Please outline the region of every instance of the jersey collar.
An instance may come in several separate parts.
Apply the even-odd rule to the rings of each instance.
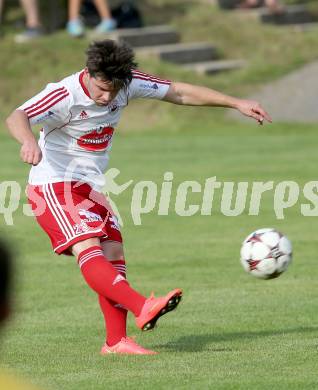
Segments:
[[[83,77],[84,79],[84,70],[80,73],[79,77],[79,81],[82,88],[85,94],[91,99],[91,97],[88,90],[85,85],[84,82]]]

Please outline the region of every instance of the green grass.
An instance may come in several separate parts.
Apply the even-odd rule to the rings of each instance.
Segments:
[[[69,390],[130,389],[274,389],[314,389],[318,388],[317,365],[318,328],[316,322],[318,288],[315,275],[317,250],[316,239],[317,219],[301,216],[300,206],[304,198],[285,212],[285,219],[277,220],[273,208],[273,191],[264,197],[259,216],[248,216],[247,209],[239,217],[225,217],[220,210],[220,193],[216,193],[211,216],[180,217],[175,212],[174,201],[178,184],[185,180],[195,180],[203,185],[206,178],[216,176],[219,181],[270,181],[295,180],[301,188],[307,181],[317,180],[317,126],[278,124],[262,127],[235,123],[225,119],[223,110],[178,107],[154,102],[137,102],[129,106],[114,141],[111,166],[120,169],[119,184],[129,180],[152,180],[161,186],[164,171],[174,172],[172,200],[168,216],[157,216],[158,207],[151,213],[142,217],[142,226],[133,226],[130,208],[133,187],[115,199],[125,223],[124,232],[129,279],[133,285],[147,295],[153,289],[159,294],[177,286],[184,288],[184,300],[176,312],[161,320],[157,330],[149,334],[139,334],[131,317],[129,321],[129,333],[137,335],[137,341],[161,353],[156,357],[101,357],[98,353],[104,339],[103,323],[95,295],[86,286],[73,259],[53,255],[48,240],[32,218],[22,215],[23,196],[11,227],[5,225],[1,215],[2,232],[12,243],[17,254],[14,316],[3,335],[1,353],[2,365],[31,379],[45,388]],[[209,15],[206,5],[182,2],[182,11],[177,1],[157,0],[150,5],[170,13],[172,23],[182,30],[184,41],[203,39],[215,43],[222,48],[225,57],[247,58],[250,65],[247,69],[210,78],[197,76],[174,66],[140,58],[142,68],[171,78],[211,86],[232,93],[242,95],[317,57],[313,49],[318,44],[316,31],[295,34],[288,28],[264,27],[237,14],[223,14],[212,7]],[[48,81],[57,80],[70,72],[77,71],[84,59],[83,51],[88,41],[70,41],[63,32],[28,46],[15,46],[9,33],[0,43],[2,70],[0,81],[0,116],[1,120],[15,107],[44,86]],[[274,226],[287,234],[294,245],[295,259],[288,272],[276,280],[259,281],[244,273],[238,261],[241,241],[250,231],[265,226]],[[15,180],[25,187],[29,167],[19,162],[19,147],[7,135],[1,123],[1,154],[0,181]],[[189,202],[200,203],[203,194],[189,194]]]
[[[129,329],[139,342],[158,351],[160,355],[153,357],[100,357],[98,353],[104,337],[104,330],[95,295],[85,286],[73,259],[52,255],[48,240],[31,218],[21,216],[21,209],[14,215],[15,225],[4,230],[13,243],[18,243],[16,314],[5,335],[2,357],[3,365],[31,378],[44,387],[69,390],[74,389],[139,388],[238,389],[313,389],[317,387],[317,328],[315,318],[318,291],[315,274],[317,220],[300,215],[300,202],[288,211],[284,220],[275,220],[271,196],[266,197],[258,217],[250,217],[246,212],[236,218],[226,217],[220,212],[220,201],[216,196],[212,216],[178,217],[172,204],[169,216],[157,216],[157,209],[143,217],[141,227],[133,226],[130,213],[131,189],[116,199],[125,222],[124,231],[130,283],[147,295],[153,288],[158,294],[176,286],[184,287],[184,301],[178,310],[162,319],[158,328],[152,334],[139,334],[130,318]],[[216,175],[219,180],[249,181],[258,180],[294,180],[301,185],[316,178],[317,159],[315,149],[318,137],[314,131],[297,126],[264,128],[224,126],[220,132],[195,127],[182,133],[156,132],[118,135],[114,143],[112,166],[120,169],[119,184],[131,178],[135,181],[152,180],[161,184],[164,171],[174,171],[173,200],[178,183],[187,179],[204,183],[205,178]],[[275,226],[287,234],[294,244],[295,261],[286,274],[274,281],[259,281],[244,273],[238,261],[240,242],[251,230],[265,226]],[[1,173],[1,180],[11,178],[23,183],[27,168],[18,162],[17,147],[2,136],[4,160],[9,168]],[[202,197],[189,195],[189,201],[198,202]]]

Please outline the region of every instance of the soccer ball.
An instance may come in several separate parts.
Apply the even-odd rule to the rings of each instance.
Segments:
[[[292,245],[288,238],[273,228],[265,228],[257,230],[249,235],[243,242],[241,250],[241,262],[246,272],[258,278],[265,279],[271,279],[276,278],[287,269],[292,260]]]

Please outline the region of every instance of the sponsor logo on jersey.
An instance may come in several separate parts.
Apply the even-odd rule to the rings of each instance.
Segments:
[[[83,109],[79,115],[80,119],[85,119],[89,118],[89,117],[86,111],[84,110]]]
[[[46,119],[50,118],[52,116],[56,114],[52,111],[47,111],[49,112],[46,112],[42,115],[37,117],[36,122],[37,123],[41,122]]]
[[[144,83],[140,85],[141,88],[148,89],[152,89],[157,90],[159,88],[157,84],[156,83],[150,84],[152,85]]]
[[[78,146],[89,151],[101,151],[106,149],[111,141],[114,130],[114,128],[110,126],[105,127],[101,126],[98,128],[92,130],[86,134],[80,137],[77,141]]]
[[[80,209],[79,212],[80,217],[81,215],[82,221],[82,222],[86,222],[84,223],[91,222],[102,221],[102,220],[101,216],[95,213],[84,209]]]
[[[115,215],[114,215],[109,218],[109,219],[111,223],[111,228],[115,229],[119,231],[120,231],[120,227],[118,219]]]
[[[83,221],[82,222],[78,224],[74,224],[73,227],[73,229],[76,235],[78,234],[82,234],[87,232],[91,229],[90,228],[86,223],[87,222]]]
[[[117,100],[114,100],[112,101],[108,104],[109,112],[112,114],[118,111],[119,107]]]

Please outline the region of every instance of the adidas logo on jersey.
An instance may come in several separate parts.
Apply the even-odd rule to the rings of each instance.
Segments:
[[[80,119],[87,119],[89,117],[85,110],[82,110],[80,114],[79,115]]]

